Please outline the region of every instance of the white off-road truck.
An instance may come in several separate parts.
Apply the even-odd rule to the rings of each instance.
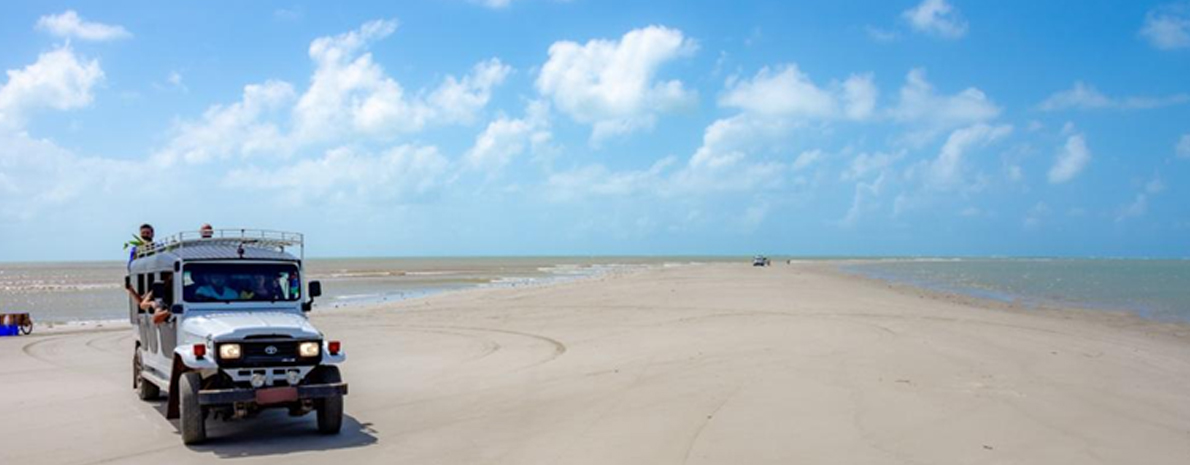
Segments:
[[[178,419],[183,443],[194,444],[206,440],[206,419],[232,420],[250,417],[266,408],[286,408],[293,417],[316,411],[318,432],[337,435],[342,425],[343,399],[348,390],[336,365],[346,360],[340,342],[329,340],[309,322],[306,313],[322,291],[319,281],[306,282],[303,275],[304,244],[302,234],[273,231],[226,229],[180,233],[158,242],[139,246],[130,262],[126,283],[142,295],[152,292],[152,306],[169,311],[169,315],[159,314],[155,323],[153,308],[144,309],[134,301],[130,306],[130,318],[137,336],[133,356],[133,386],[142,400],[156,399],[164,392],[168,393],[167,418]]]

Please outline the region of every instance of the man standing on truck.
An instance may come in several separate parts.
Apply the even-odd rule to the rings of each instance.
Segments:
[[[154,236],[154,228],[150,224],[146,223],[140,226],[139,231],[140,245],[133,245],[129,256],[128,265],[130,266],[132,262],[137,256],[138,247],[152,247]]]

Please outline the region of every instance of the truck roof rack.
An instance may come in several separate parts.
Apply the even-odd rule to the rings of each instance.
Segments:
[[[299,256],[304,262],[304,236],[300,233],[270,230],[250,229],[216,229],[206,231],[207,236],[201,231],[188,231],[180,232],[149,244],[138,246],[136,252],[136,258],[142,258],[169,251],[180,250],[186,247],[218,245],[228,245],[244,248],[264,249],[283,252],[287,249],[298,248]]]

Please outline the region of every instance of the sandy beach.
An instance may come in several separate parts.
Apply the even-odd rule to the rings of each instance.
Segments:
[[[732,264],[659,267],[546,286],[472,289],[374,307],[317,311],[311,317],[329,337],[343,341],[349,358],[342,371],[350,387],[342,435],[318,436],[312,416],[292,420],[279,410],[245,422],[209,422],[210,442],[196,447],[183,447],[175,424],[164,417],[164,402],[140,402],[131,388],[132,331],[124,327],[85,328],[0,339],[1,398],[0,464],[201,463],[234,458],[236,463],[587,464],[710,464],[814,463],[833,464],[1190,464],[1190,340],[1183,327],[1139,322],[1130,317],[1074,311],[1029,311],[931,295],[833,272],[828,265],[807,262],[761,268]]]

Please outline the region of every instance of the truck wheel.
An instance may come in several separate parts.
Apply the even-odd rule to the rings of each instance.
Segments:
[[[143,368],[143,364],[139,349],[136,349],[134,353],[133,369],[134,385],[138,392],[138,398],[142,400],[153,400],[160,397],[160,390],[158,386],[143,378],[142,374]]]
[[[341,430],[343,410],[343,398],[341,395],[315,400],[318,431],[322,434],[338,434]],[[342,378],[337,366],[325,366],[317,369],[314,382],[319,384],[340,383]]]
[[[188,372],[180,375],[178,390],[179,394],[180,420],[180,427],[183,443],[188,445],[201,443],[206,440],[205,421],[205,416],[202,408],[198,401],[198,392],[201,386],[201,376],[195,372]]]

